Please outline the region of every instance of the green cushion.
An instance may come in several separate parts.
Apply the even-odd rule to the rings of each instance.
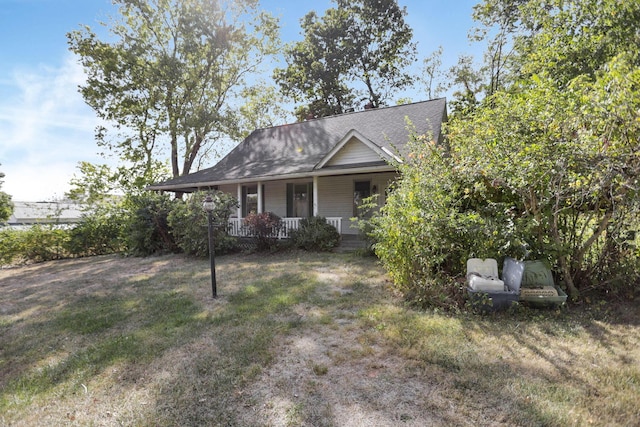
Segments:
[[[554,282],[551,270],[543,261],[535,260],[537,261],[525,261],[525,266],[521,286],[526,287],[554,286]]]

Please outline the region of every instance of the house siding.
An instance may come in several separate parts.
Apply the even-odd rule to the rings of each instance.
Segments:
[[[235,184],[231,184],[227,185],[222,185],[218,186],[218,190],[222,192],[230,194],[234,196],[237,196],[237,185]]]
[[[354,164],[358,164],[370,162],[380,161],[381,159],[380,155],[356,138],[353,136],[327,164],[327,166],[340,166]]]
[[[352,227],[352,223],[349,219],[353,217],[353,200],[354,182],[370,180],[372,187],[376,186],[378,194],[380,194],[378,202],[381,207],[385,202],[385,194],[389,183],[395,179],[397,175],[393,171],[388,173],[366,174],[326,177],[321,177],[318,182],[319,204],[319,208],[318,215],[326,217],[342,217],[342,234],[358,234],[358,230]]]

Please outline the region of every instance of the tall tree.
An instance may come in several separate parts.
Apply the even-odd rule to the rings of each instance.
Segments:
[[[341,113],[353,106],[354,97],[353,90],[347,86],[346,75],[346,64],[343,59],[345,54],[338,40],[345,31],[333,28],[340,20],[332,18],[332,25],[327,25],[324,20],[318,17],[315,12],[310,12],[303,18],[301,25],[304,35],[304,40],[287,46],[285,50],[285,55],[288,65],[286,69],[275,69],[274,76],[279,83],[283,93],[297,102],[303,102],[307,104],[297,109],[296,114],[300,120],[310,117],[319,117]],[[339,13],[336,9],[327,10],[327,19]]]
[[[416,45],[412,41],[413,31],[405,21],[406,8],[400,8],[395,0],[336,0],[338,7],[346,21],[341,28],[346,28],[346,37],[343,43],[347,44],[345,60],[353,66],[348,68],[351,80],[359,81],[365,85],[366,97],[373,108],[378,108],[397,91],[406,87],[413,83],[412,75],[402,71],[416,60]]]
[[[436,97],[443,88],[441,81],[443,73],[442,68],[442,59],[443,49],[440,45],[436,51],[435,51],[428,57],[423,60],[422,75],[419,80],[425,85],[428,100]]]
[[[520,75],[527,76],[545,73],[562,85],[566,85],[577,76],[585,76],[594,80],[605,65],[620,53],[631,54],[629,58],[635,66],[640,65],[640,29],[640,3],[636,1],[590,0],[548,0],[544,2],[544,7],[540,7],[540,1],[529,0],[519,8],[523,27],[528,31],[519,34],[516,40],[519,55]]]
[[[406,9],[400,8],[395,0],[333,0],[338,7],[328,9],[323,17],[319,17],[313,12],[306,15],[302,22],[304,39],[289,46],[285,52],[288,68],[276,70],[275,77],[284,93],[306,104],[298,113],[305,112],[313,116],[321,116],[339,113],[353,107],[355,101],[364,101],[374,108],[381,106],[396,92],[412,84],[412,77],[403,70],[416,59],[416,48],[412,40],[412,30],[404,20]]]
[[[0,191],[0,222],[4,222],[10,217],[13,212],[14,205],[11,200],[11,196],[4,192]],[[2,179],[6,175],[2,172],[0,172],[0,189],[3,183]]]
[[[485,0],[474,7],[473,18],[480,25],[472,30],[470,38],[477,41],[483,40],[487,42],[487,48],[485,54],[485,63],[482,70],[487,79],[483,88],[485,95],[489,96],[498,90],[507,86],[507,80],[515,76],[511,67],[514,54],[514,40],[520,32],[525,32],[525,27],[521,21],[521,7],[529,0]]]
[[[119,5],[120,21],[111,21],[112,38],[102,42],[89,27],[68,34],[70,49],[79,56],[88,76],[86,84],[80,88],[85,101],[117,132],[114,136],[103,127],[97,131],[98,143],[126,163],[135,177],[142,177],[140,185],[155,178],[154,172],[168,155],[172,177],[188,174],[205,148],[215,146],[216,138],[222,135],[238,136],[235,118],[241,91],[247,86],[247,77],[257,71],[265,58],[277,50],[277,23],[269,15],[258,12],[255,0],[114,0]]]

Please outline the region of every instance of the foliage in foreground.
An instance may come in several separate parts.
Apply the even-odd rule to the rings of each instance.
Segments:
[[[92,211],[85,213],[79,223],[70,228],[61,227],[54,224],[37,224],[25,229],[0,229],[0,265],[6,265],[46,261],[126,252],[128,246],[127,239],[127,215],[120,205],[106,205]]]
[[[398,289],[426,304],[439,305],[452,292],[451,279],[464,276],[466,259],[471,256],[501,258],[505,256],[545,260],[553,267],[557,282],[574,298],[591,291],[625,296],[640,283],[639,241],[632,238],[640,226],[640,150],[640,58],[637,47],[640,2],[626,2],[624,6],[615,0],[551,1],[542,9],[537,1],[526,0],[515,2],[487,0],[477,11],[492,24],[507,23],[500,34],[513,37],[513,52],[507,62],[509,67],[502,70],[501,84],[493,84],[483,100],[456,111],[446,130],[446,145],[416,136],[407,161],[399,167],[402,177],[378,220],[377,252],[389,269]]]
[[[398,288],[406,294],[414,296],[418,289],[433,291],[433,295],[421,291],[420,301],[438,305],[452,290],[445,278],[464,276],[466,259],[470,257],[511,257],[546,260],[553,268],[558,282],[575,298],[579,293],[596,289],[614,294],[637,286],[640,276],[637,247],[629,238],[629,231],[638,228],[640,159],[637,143],[640,133],[640,93],[636,89],[640,83],[640,69],[632,66],[624,55],[612,60],[594,83],[579,77],[561,91],[548,79],[537,77],[514,93],[498,92],[468,119],[453,120],[450,127],[448,147],[416,136],[408,162],[400,166],[402,176],[378,220],[376,251],[390,271]]]
[[[55,225],[37,225],[21,230],[6,229],[0,230],[0,264],[6,265],[110,254],[115,253],[138,256],[180,252],[201,257],[208,255],[207,217],[202,208],[205,193],[197,192],[184,200],[173,200],[170,196],[147,192],[130,195],[118,200],[104,201],[95,204],[93,210],[86,212],[79,223],[69,228],[62,228]],[[230,209],[238,203],[233,197],[221,193],[217,195],[218,203],[214,216],[217,224],[228,224]],[[215,231],[215,248],[218,253],[228,253],[236,249],[236,239],[230,236],[224,226],[216,226]]]

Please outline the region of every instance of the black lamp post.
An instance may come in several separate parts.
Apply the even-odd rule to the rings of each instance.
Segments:
[[[212,292],[213,298],[217,298],[217,291],[214,252],[215,252],[213,236],[213,212],[215,208],[215,201],[208,194],[203,203],[203,209],[207,212],[208,216],[208,234],[209,246],[210,264],[211,276]]]

